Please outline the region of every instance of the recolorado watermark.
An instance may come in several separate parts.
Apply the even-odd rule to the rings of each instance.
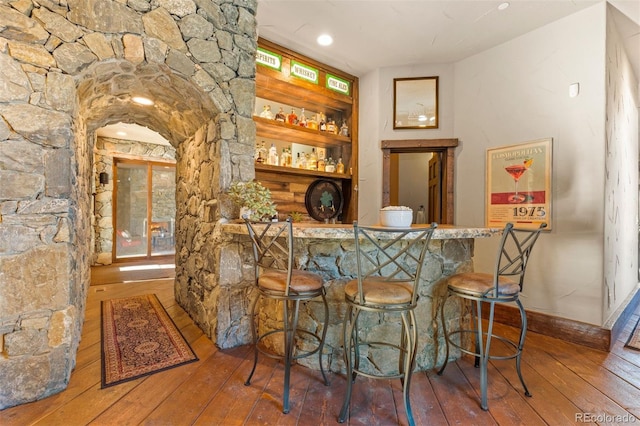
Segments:
[[[629,413],[621,415],[615,415],[603,413],[602,414],[588,413],[575,413],[575,422],[580,423],[635,423],[639,420],[636,417]]]

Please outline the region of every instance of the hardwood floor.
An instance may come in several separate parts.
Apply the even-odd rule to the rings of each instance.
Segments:
[[[283,370],[278,362],[262,358],[251,386],[243,386],[251,366],[252,354],[248,346],[219,351],[174,301],[172,279],[121,284],[92,285],[89,290],[86,317],[75,369],[66,390],[43,400],[0,411],[1,425],[263,425],[304,425],[335,424],[344,393],[345,380],[342,375],[330,374],[330,387],[323,386],[319,372],[296,366],[292,372],[291,411],[287,416],[281,413],[282,380]],[[416,423],[423,425],[543,425],[562,425],[578,423],[623,424],[640,420],[640,352],[623,346],[640,314],[638,309],[610,354],[529,332],[523,358],[523,373],[533,397],[524,396],[512,361],[491,362],[489,377],[489,412],[479,408],[479,377],[471,358],[466,357],[448,366],[442,377],[431,371],[414,373],[411,392]],[[199,357],[200,361],[100,390],[100,302],[105,299],[155,292]],[[399,381],[370,380],[359,378],[355,383],[348,425],[384,425],[407,424]],[[499,326],[499,332],[513,336],[516,331],[506,326]]]

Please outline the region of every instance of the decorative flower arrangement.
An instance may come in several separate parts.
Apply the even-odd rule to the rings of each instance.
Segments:
[[[248,214],[250,220],[258,221],[263,220],[269,220],[277,214],[276,206],[271,199],[271,193],[269,189],[265,187],[260,183],[254,180],[249,182],[234,182],[229,189],[228,193],[232,201]],[[245,213],[241,212],[241,216]]]

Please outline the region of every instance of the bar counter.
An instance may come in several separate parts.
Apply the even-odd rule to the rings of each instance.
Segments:
[[[433,235],[419,286],[419,299],[416,314],[419,324],[417,368],[421,370],[430,369],[442,362],[444,355],[444,339],[439,318],[439,307],[446,290],[442,279],[455,273],[473,271],[474,238],[486,238],[500,234],[501,228],[482,228],[439,225]],[[346,306],[344,300],[344,284],[357,276],[353,235],[353,226],[349,224],[318,224],[294,223],[295,258],[298,268],[312,271],[323,275],[330,311],[324,358],[328,369],[337,372],[344,371],[341,343],[342,327]],[[250,342],[249,308],[255,292],[252,254],[246,226],[240,222],[219,224],[224,241],[220,246],[220,288],[228,297],[219,297],[216,341],[219,347],[231,347]],[[400,323],[382,317],[366,322],[366,333],[394,333],[399,336]],[[322,305],[319,301],[310,303],[305,308],[301,308],[301,322],[312,327],[321,325]],[[450,302],[447,306],[446,318],[448,322],[459,322],[463,317],[460,306]],[[370,360],[378,368],[397,366],[397,358],[383,356]],[[307,358],[300,361],[310,368],[317,368],[317,359]],[[276,319],[275,311],[269,312],[264,311],[259,314]]]

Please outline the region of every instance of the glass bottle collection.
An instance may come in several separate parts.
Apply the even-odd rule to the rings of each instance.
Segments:
[[[274,115],[270,105],[264,105],[262,111],[259,115],[260,117],[280,122],[303,127],[310,129],[342,136],[349,137],[349,129],[346,120],[342,122],[341,126],[338,126],[332,117],[328,117],[323,113],[314,114],[308,119],[303,108],[301,108],[299,117],[292,106],[290,113],[285,114],[283,107],[279,107],[279,111]]]
[[[317,154],[315,148],[312,148],[311,152],[304,153],[298,152],[294,160],[291,147],[282,148],[282,152],[279,156],[274,143],[267,149],[265,140],[256,144],[255,153],[255,163],[284,167],[290,167],[308,170],[329,172],[332,173],[345,173],[345,166],[341,157],[336,162],[331,156],[327,159]]]

